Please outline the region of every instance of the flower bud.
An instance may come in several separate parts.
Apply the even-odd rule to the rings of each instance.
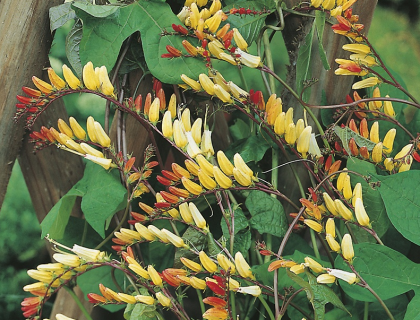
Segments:
[[[185,169],[176,163],[172,163],[171,167],[174,174],[179,178],[186,177],[184,178],[190,179],[191,177],[191,176],[188,170]]]
[[[160,230],[165,233],[168,239],[174,246],[179,248],[180,247],[189,248],[189,246],[185,244],[182,238],[165,229]]]
[[[52,68],[48,68],[47,70],[48,72],[48,76],[51,83],[57,90],[60,90],[66,87],[66,83],[62,78],[58,76]]]
[[[191,156],[189,157],[195,158],[197,155],[202,154],[202,151],[198,146],[194,139],[193,139],[191,131],[186,131],[185,134],[187,138],[188,142],[187,149],[187,153]]]
[[[248,187],[249,186],[253,183],[252,182],[251,176],[248,175],[242,172],[241,170],[234,167],[233,170],[233,175],[237,183],[241,184],[240,185]]]
[[[100,145],[105,148],[106,148],[110,147],[111,143],[111,141],[108,135],[107,135],[99,122],[95,121],[94,124],[95,138]]]
[[[233,96],[237,99],[243,102],[247,100],[249,97],[249,93],[244,90],[237,85],[231,81],[230,82],[229,80],[228,85]]]
[[[149,305],[153,305],[155,303],[155,299],[154,298],[150,296],[140,295],[136,295],[135,297],[136,301],[141,303]]]
[[[157,292],[156,295],[156,297],[160,304],[164,307],[170,307],[172,303],[171,302],[170,298],[169,298],[166,296],[161,292]]]
[[[236,268],[240,276],[241,276],[245,278],[249,278],[255,280],[255,279],[254,275],[253,275],[250,267],[244,258],[241,252],[238,251],[235,255],[235,262]]]
[[[346,175],[344,180],[343,193],[344,198],[347,200],[351,199],[352,195],[352,190],[351,186],[350,177],[349,175]]]
[[[107,170],[112,167],[116,167],[116,165],[112,163],[112,159],[105,159],[101,157],[91,156],[93,155],[87,154],[84,157],[84,158],[102,166],[103,168]]]
[[[233,37],[238,48],[244,51],[247,51],[248,45],[246,41],[244,39],[240,33],[237,28],[233,28]]]
[[[393,148],[393,144],[395,139],[396,134],[396,130],[395,128],[391,128],[386,134],[383,141],[383,145],[384,149],[383,152],[388,155],[389,154],[392,152]]]
[[[324,0],[322,4],[323,8],[326,10],[332,10],[330,9],[334,8],[335,4],[335,0]]]
[[[316,278],[317,282],[317,283],[326,284],[330,284],[335,282],[336,278],[335,276],[328,274],[321,274]]]
[[[337,199],[333,201],[334,202],[338,212],[342,218],[343,217],[345,220],[349,220],[349,221],[353,220],[353,215],[351,211],[345,206],[341,200]]]
[[[289,145],[294,145],[296,141],[296,129],[294,123],[290,123],[286,128],[285,134],[284,137],[286,141]]]
[[[165,243],[169,243],[169,241],[164,233],[159,229],[155,226],[154,225],[150,225],[147,227],[150,232],[155,236],[161,240],[161,241]]]
[[[311,0],[311,5],[315,8],[316,8],[320,7],[323,1],[324,0]]]
[[[365,210],[362,199],[358,198],[357,198],[355,202],[355,215],[358,223],[363,226],[370,227],[370,221],[368,216]]]
[[[362,187],[361,183],[357,183],[354,188],[353,191],[352,204],[354,208],[356,200],[358,198],[362,199]]]
[[[215,189],[217,185],[215,181],[209,176],[203,171],[205,170],[200,169],[198,172],[198,177],[200,182],[206,189],[211,190]]]
[[[218,10],[213,16],[207,19],[206,20],[204,24],[207,29],[212,33],[215,33],[219,27],[222,20],[223,12],[222,10]]]
[[[342,46],[343,49],[347,51],[359,54],[364,54],[366,55],[370,53],[370,47],[364,44],[354,43],[350,44],[346,44]]]
[[[193,288],[201,290],[204,290],[206,287],[206,281],[203,280],[196,277],[190,277],[190,284]]]
[[[180,148],[185,148],[188,142],[187,138],[181,126],[181,124],[178,119],[173,122],[173,135],[175,144]]]
[[[100,91],[104,94],[108,96],[115,97],[114,90],[114,88],[111,82],[110,81],[106,67],[107,66],[101,66],[99,69],[99,75],[98,73],[100,86]]]
[[[198,175],[198,171],[200,168],[195,162],[189,159],[186,159],[184,162],[187,169],[192,175],[196,176]]]
[[[214,155],[214,151],[211,137],[212,131],[208,130],[204,130],[200,147],[205,156],[208,158]]]
[[[386,158],[384,161],[384,165],[386,169],[386,170],[391,172],[394,168],[394,164],[392,159],[390,158]]]
[[[155,126],[159,119],[160,109],[160,100],[159,98],[155,98],[149,108],[148,113],[148,118],[150,122],[152,122]]]
[[[71,88],[74,90],[79,89],[77,88],[81,87],[81,83],[79,79],[76,77],[68,66],[64,64],[62,67],[63,75],[65,80],[69,86]]]
[[[170,139],[168,140],[172,140],[173,136],[173,129],[172,122],[171,113],[168,109],[168,111],[166,111],[163,117],[162,124],[162,133],[164,137]]]
[[[199,253],[199,257],[200,261],[203,266],[208,272],[213,273],[217,271],[218,270],[217,266],[207,255],[204,251],[200,251]]]
[[[384,101],[384,113],[389,116],[393,118],[395,118],[396,115],[391,101]],[[387,98],[389,98],[389,95],[386,95]]]
[[[70,128],[71,126],[72,131],[76,137],[77,138],[80,140],[85,140],[86,138],[86,133],[85,131],[76,120],[75,118],[71,117],[69,119]]]
[[[335,230],[335,225],[334,218],[329,218],[326,223],[325,230],[326,228],[326,234],[330,234],[334,239],[336,235]]]
[[[65,134],[70,138],[74,137],[72,129],[69,127],[63,119],[58,119],[58,128],[60,131],[60,132]]]
[[[143,224],[139,223],[135,223],[134,227],[141,236],[143,238],[147,240],[148,241],[154,241],[156,240],[156,236],[146,227]]]
[[[179,211],[183,220],[187,223],[190,224],[193,222],[193,217],[189,208],[188,203],[184,202],[179,207]]]
[[[399,168],[398,173],[410,170],[412,162],[413,162],[413,158],[410,154],[410,156],[406,157],[404,161]]]
[[[201,265],[191,260],[184,257],[181,257],[180,260],[184,266],[185,266],[195,272],[200,272],[202,269]]]
[[[199,75],[199,81],[202,87],[209,95],[213,95],[215,94],[214,89],[214,85],[213,81],[205,74],[203,73]]]
[[[217,84],[215,84],[214,87],[215,94],[222,102],[227,103],[234,103],[234,102],[230,94],[221,86]]]
[[[208,160],[207,161],[203,155],[198,155],[196,158],[196,160],[201,170],[203,170],[208,176],[213,177],[213,166]]]
[[[199,185],[192,181],[184,177],[182,177],[181,180],[182,183],[185,188],[186,189],[191,193],[195,195],[198,195],[202,193],[203,192],[203,188]]]
[[[309,150],[309,144],[311,136],[312,127],[311,126],[307,126],[302,132],[299,136],[298,140],[297,141],[297,151],[302,154],[302,157],[306,159],[306,155]]]
[[[290,266],[290,271],[296,274],[300,274],[304,272],[305,270],[305,266],[302,264],[298,264],[296,265],[295,265],[291,267]]]
[[[245,174],[250,176],[251,177],[253,176],[253,172],[247,165],[239,153],[236,153],[234,156],[234,164],[236,168],[240,170]]]
[[[378,121],[375,121],[372,125],[370,132],[369,138],[372,142],[377,143],[379,142],[379,125]]]
[[[341,172],[337,180],[337,190],[341,192],[342,192],[345,184],[346,178],[348,175],[348,173],[346,172]],[[346,171],[347,171],[347,168],[342,169]]]
[[[355,90],[372,87],[380,83],[380,80],[376,77],[370,77],[363,80],[357,82],[352,85],[352,89]]]
[[[98,141],[96,137],[95,130],[95,121],[93,117],[91,116],[90,115],[87,119],[87,131],[90,141],[95,142],[93,143],[98,143]]]
[[[285,134],[285,122],[286,114],[283,112],[277,116],[277,117],[274,124],[274,130],[277,135],[282,136]]]
[[[255,285],[256,286],[240,287],[235,291],[241,293],[246,294],[253,295],[251,296],[258,297],[260,294],[261,296],[261,289],[259,286]]]
[[[349,262],[351,262],[354,256],[354,252],[353,248],[352,239],[350,235],[351,234],[345,234],[343,237],[341,244],[341,247],[343,258]]]
[[[221,6],[221,1],[219,0],[214,0],[211,5],[209,9],[211,15],[213,15],[218,11],[220,10],[222,5]]]
[[[32,80],[34,84],[43,94],[48,95],[53,91],[53,87],[48,83],[40,79],[33,75]]]
[[[201,89],[201,84],[196,81],[190,78],[184,74],[181,75],[181,80],[183,81],[194,90],[196,91],[200,91]]]
[[[409,155],[411,150],[413,146],[413,144],[408,144],[402,148],[400,152],[399,152],[394,156],[394,160],[398,161],[403,159]]]
[[[191,214],[197,227],[198,227],[201,229],[208,230],[207,224],[206,221],[194,203],[190,202],[188,205]]]

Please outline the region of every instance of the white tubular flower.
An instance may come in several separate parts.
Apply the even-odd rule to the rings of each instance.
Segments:
[[[328,268],[326,269],[328,273],[329,274],[337,278],[345,281],[352,285],[354,283],[358,281],[356,274],[337,269],[328,269]]]

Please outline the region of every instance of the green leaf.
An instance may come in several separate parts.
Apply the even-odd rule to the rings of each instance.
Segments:
[[[193,228],[189,227],[182,236],[185,242],[198,251],[205,250],[206,236],[201,233]],[[193,253],[188,249],[182,248],[177,248],[175,255],[175,259],[174,268],[182,267],[184,265],[180,262],[180,258],[183,257],[196,261],[198,261],[197,254]]]
[[[248,138],[236,141],[237,142],[233,143],[228,151],[226,151],[226,155],[229,159],[233,158],[234,154],[239,153],[245,162],[253,161],[257,162],[261,160],[266,152],[270,148],[270,144],[260,136],[253,135]]]
[[[243,212],[240,208],[234,208],[234,242],[232,255],[239,251],[243,254],[247,255],[246,254],[251,245],[251,233],[249,229],[248,221]],[[227,242],[227,246],[229,249],[229,245],[230,236],[228,228],[225,219],[221,219],[221,227],[223,235]],[[228,217],[229,222],[231,222],[230,215]]]
[[[326,12],[317,10],[316,12],[315,10],[315,23],[317,32],[318,40],[318,49],[321,61],[325,70],[329,70],[330,68],[326,54],[322,43],[323,35],[325,24],[326,16]]]
[[[405,256],[400,253],[385,246],[368,243],[354,244],[355,258],[353,262],[354,268],[376,293],[384,300],[397,296],[411,290],[420,290],[420,267],[411,261]],[[357,285],[349,285],[347,282],[339,280],[343,289],[348,295],[354,299],[362,301],[376,301],[375,297],[367,290]],[[337,256],[335,263],[335,268],[350,271],[350,269],[340,256]]]
[[[234,124],[229,127],[229,131],[234,141],[235,141],[248,138],[250,135],[250,128],[248,124],[246,122],[239,118],[237,118]]]
[[[65,195],[57,202],[44,219],[41,224],[42,230],[41,238],[44,238],[48,233],[50,237],[56,240],[63,239],[65,229],[75,202],[76,198],[84,195],[84,191],[79,189],[79,183],[78,183],[72,187],[66,195]]]
[[[416,295],[414,297],[409,303],[405,313],[404,320],[420,320],[420,292],[418,291],[416,291]]]
[[[76,15],[74,11],[71,7],[71,3],[69,2],[57,6],[51,7],[49,10],[50,28],[51,32],[52,32],[64,25],[67,21],[71,20],[76,18]]]
[[[385,234],[389,227],[390,222],[386,212],[385,206],[380,193],[378,189],[374,189],[362,178],[356,175],[351,175],[351,183],[353,188],[357,183],[361,183],[363,192],[363,203],[365,207],[372,224],[373,228],[378,235],[380,237]],[[376,174],[376,167],[371,163],[356,158],[352,158],[347,161],[347,167],[349,170],[357,172],[367,177],[371,176]],[[357,227],[354,231],[367,235],[367,232]],[[359,237],[356,238],[361,242]]]
[[[310,32],[306,35],[304,43],[300,47],[296,64],[296,83],[297,93],[300,94],[304,87],[304,81],[309,80],[310,76],[311,78],[310,71],[310,64],[312,49],[312,45],[315,27],[315,24],[313,24]],[[304,93],[304,100],[306,100],[306,96],[309,95],[309,87]]]
[[[66,55],[72,67],[80,79],[82,76],[82,66],[79,54],[79,48],[82,37],[82,24],[80,20],[78,20],[69,32],[66,38]]]
[[[89,270],[83,274],[77,277],[77,283],[80,288],[84,294],[85,298],[88,293],[94,293],[101,294],[99,288],[98,284],[101,283],[106,287],[118,292],[118,290],[113,281],[113,279],[110,275],[113,268],[108,266],[102,266],[95,269]],[[125,277],[123,272],[119,270],[115,269],[114,276],[116,281],[120,287],[123,287]],[[124,308],[126,304],[119,305],[111,304],[101,306],[105,309],[111,312],[115,312]]]
[[[283,237],[288,228],[287,220],[285,216],[282,204],[276,199],[261,191],[252,190],[246,200],[245,204],[249,211],[252,217],[249,221],[251,228],[258,230],[258,232],[262,234],[267,233],[279,237]]]
[[[229,15],[227,22],[231,24],[231,28],[237,28],[240,33],[248,44],[249,46],[254,41],[255,41],[260,31],[264,25],[266,17],[271,13],[269,12],[261,14],[253,15]],[[263,2],[257,1],[246,1],[246,8],[250,8],[253,10],[261,11],[264,9],[272,9],[276,7],[274,1],[267,1]],[[235,3],[235,4],[224,7],[223,10],[225,12],[232,8],[239,6]]]
[[[94,5],[90,3],[85,3],[75,2],[73,5],[74,7],[84,11],[85,12],[90,15],[97,18],[104,18],[109,16],[117,12],[120,7],[121,6],[105,5]]]
[[[107,171],[100,166],[90,162],[88,162],[86,166],[85,172],[80,184],[86,188],[86,192],[83,196],[81,207],[86,220],[98,234],[105,238],[105,223],[107,219],[120,210],[127,206],[126,199],[127,192],[120,182],[118,171]]]
[[[80,56],[83,65],[90,61],[96,66],[106,65],[108,71],[112,69],[118,56],[123,42],[136,31],[140,31],[145,60],[152,74],[162,82],[170,84],[181,84],[180,75],[183,73],[192,78],[197,79],[200,73],[206,73],[205,63],[198,59],[181,57],[172,59],[161,58],[162,53],[167,53],[166,46],[171,45],[176,48],[182,49],[182,42],[183,38],[179,36],[163,35],[166,30],[170,31],[172,23],[179,24],[180,22],[167,3],[141,0],[126,6],[121,6],[111,15],[105,18],[97,18],[80,9],[75,7],[76,14],[83,20],[83,36],[80,46]]]
[[[362,136],[351,130],[350,128],[346,127],[342,128],[338,126],[334,126],[334,131],[340,139],[344,148],[349,155],[351,155],[352,154],[349,148],[349,142],[351,138],[355,138],[354,139],[356,143],[359,147],[365,146],[371,152],[376,144],[370,140],[365,138]],[[384,149],[386,149],[385,146]]]
[[[418,184],[420,180],[420,171],[412,170],[385,177],[381,176],[376,177],[381,180],[381,184],[379,190],[386,208],[388,216],[394,226],[404,237],[418,245],[420,245],[420,198],[418,194]]]
[[[157,316],[156,306],[152,305],[148,305],[140,303],[135,303],[137,304],[129,304],[125,305],[127,306],[124,312],[124,319],[129,320],[143,320],[160,319],[160,318],[161,317]]]

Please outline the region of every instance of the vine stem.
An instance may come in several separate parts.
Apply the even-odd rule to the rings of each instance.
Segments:
[[[74,292],[73,290],[66,286],[63,286],[64,289],[68,292],[75,302],[86,318],[88,320],[93,320],[90,315],[89,313],[84,306],[80,300]]]

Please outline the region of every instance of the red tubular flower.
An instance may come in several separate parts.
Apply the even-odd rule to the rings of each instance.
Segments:
[[[225,281],[226,283],[225,279],[219,276],[215,275],[213,275],[213,278],[217,281],[218,285],[224,289],[226,288]]]
[[[35,100],[32,98],[18,95],[16,96],[18,101],[26,105],[30,105]]]
[[[369,158],[369,152],[366,146],[363,146],[359,149],[360,153],[360,154],[363,158],[368,160]]]
[[[178,25],[179,32],[185,35],[187,35],[189,32],[186,28],[181,25]]]
[[[331,166],[328,172],[328,174],[331,174],[339,170],[339,169],[341,165],[341,160],[338,160],[334,162]]]
[[[420,156],[417,152],[416,150],[412,155],[415,161],[416,160],[418,162],[420,162]]]
[[[172,172],[167,170],[162,170],[161,172],[163,176],[164,176],[169,179],[173,181],[177,181],[181,179]]]
[[[154,167],[159,165],[159,162],[157,161],[152,161],[148,163],[146,167],[149,169],[153,168]]]
[[[227,302],[224,300],[218,297],[207,297],[202,300],[205,304],[206,304],[210,305],[216,308],[223,308],[226,306]]]
[[[318,198],[317,194],[315,192],[312,188],[308,188],[309,193],[310,193],[312,198],[314,202],[317,202]]]
[[[38,306],[27,306],[21,308],[21,309],[23,312],[23,316],[26,318],[28,318],[36,314],[37,314],[38,310]]]
[[[98,294],[94,293],[89,293],[87,294],[88,300],[89,302],[94,304],[101,303],[105,303],[107,300],[102,296]]]
[[[219,308],[209,308],[203,315],[203,319],[212,320],[223,320],[228,318],[228,314],[227,310]]]
[[[356,143],[354,138],[351,138],[349,141],[349,148],[353,156],[358,156],[359,154],[359,150]]]
[[[166,186],[170,186],[174,183],[172,181],[161,176],[158,176],[156,177],[157,181]]]
[[[22,87],[22,91],[29,96],[33,98],[37,98],[41,96],[42,92],[38,90],[36,90],[32,88],[26,87]]]
[[[156,93],[156,97],[159,98],[160,104],[160,106],[159,110],[161,111],[166,109],[166,99],[165,94],[162,88],[160,88]]]
[[[126,251],[127,255],[134,259],[135,259],[134,253],[132,248],[133,247],[129,246]]]
[[[260,250],[259,253],[264,256],[271,256],[273,253],[269,250]]]
[[[252,102],[256,105],[259,110],[264,111],[265,109],[265,104],[262,92],[260,91],[253,92],[255,91],[252,88],[250,91],[250,98]]]
[[[178,57],[182,56],[182,52],[174,47],[170,45],[167,45],[166,48],[169,53],[173,55],[173,57]]]
[[[337,140],[334,145],[335,148],[337,152],[341,152],[342,151],[342,147],[341,146],[338,142]]]
[[[354,120],[355,119],[351,119],[349,123],[349,128],[356,133],[359,134],[359,132],[356,124]]]
[[[124,167],[124,173],[127,174],[131,169],[136,159],[135,157],[131,157],[126,163]]]
[[[138,95],[134,101],[135,108],[137,113],[140,113],[141,112],[142,104],[142,95],[140,95],[142,94]]]
[[[325,164],[324,168],[326,172],[328,172],[332,163],[332,155],[329,155],[326,161],[325,160]]]
[[[125,246],[115,245],[116,246],[111,246],[112,249],[116,251],[118,252],[116,253],[122,252],[120,251],[124,250]]]
[[[168,284],[173,287],[178,287],[180,285],[181,281],[177,278],[164,270],[162,272],[162,277],[164,281]]]
[[[212,281],[206,281],[207,288],[208,286],[215,294],[223,296],[225,295],[225,290],[216,283]]]
[[[138,222],[139,220],[140,222],[145,221],[149,219],[144,215],[139,213],[133,212],[131,212],[132,217]]]
[[[172,207],[171,206],[171,203],[165,202],[157,202],[159,203],[155,203],[154,206],[159,209],[163,209]]]

